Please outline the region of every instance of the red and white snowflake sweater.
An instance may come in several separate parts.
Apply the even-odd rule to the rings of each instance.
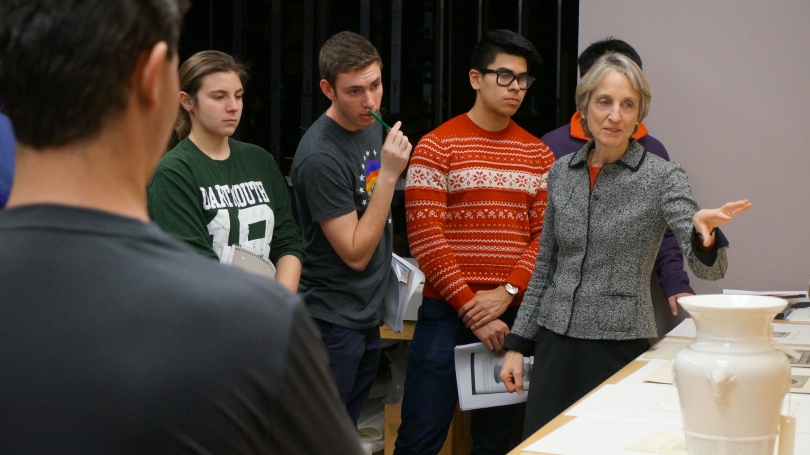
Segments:
[[[477,126],[465,113],[450,120],[422,138],[415,149],[408,168],[405,192],[408,238],[411,252],[427,277],[422,295],[448,302],[458,311],[478,290],[494,288],[507,282],[517,286],[520,292],[511,305],[518,306],[534,269],[547,199],[547,176],[554,159],[551,149],[511,120],[507,128],[498,132],[487,131]]]

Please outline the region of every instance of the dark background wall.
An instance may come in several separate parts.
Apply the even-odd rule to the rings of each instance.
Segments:
[[[544,61],[529,70],[537,78],[513,120],[538,137],[568,121],[573,113],[580,0],[195,0],[185,19],[179,50],[181,61],[202,50],[213,49],[232,54],[250,66],[251,79],[246,86],[244,113],[234,138],[262,146],[275,157],[283,173],[287,175],[300,138],[306,130],[329,106],[319,87],[318,52],[323,42],[338,31],[351,30],[368,37],[380,53],[384,63],[382,115],[389,124],[402,119],[403,130],[415,146],[423,135],[450,118],[468,111],[474,103],[475,95],[469,84],[468,72],[472,52],[482,33],[489,29],[505,28],[519,33],[531,40]],[[392,202],[394,221],[394,252],[409,257],[404,216],[404,199],[401,191],[397,191]]]
[[[213,49],[229,53],[249,64],[251,79],[246,87],[244,114],[235,138],[262,146],[275,156],[283,173],[287,173],[301,135],[329,106],[318,85],[317,54],[322,43],[334,33],[348,29],[368,37],[383,57],[383,117],[390,121],[403,120],[403,129],[415,145],[420,137],[448,119],[467,111],[473,104],[475,95],[469,85],[468,74],[471,53],[482,32],[494,28],[508,28],[531,39],[543,58],[543,64],[530,68],[538,79],[530,89],[514,120],[537,137],[568,121],[573,112],[579,12],[579,0],[217,0],[195,0],[186,17],[180,45],[181,61],[200,50]]]

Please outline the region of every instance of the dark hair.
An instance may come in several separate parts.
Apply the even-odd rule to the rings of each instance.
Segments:
[[[503,29],[494,29],[486,32],[483,38],[479,41],[474,50],[471,61],[471,69],[485,68],[489,65],[497,58],[498,54],[505,54],[519,56],[525,58],[527,63],[527,69],[533,61],[538,64],[542,63],[542,59],[532,43],[524,37],[512,31]]]
[[[369,40],[358,34],[348,31],[343,31],[334,35],[327,40],[322,47],[319,54],[319,67],[321,78],[326,80],[334,89],[337,74],[364,69],[376,61],[382,69],[382,60],[377,51]]]
[[[609,52],[623,54],[629,58],[642,69],[642,63],[641,58],[634,48],[624,41],[616,39],[611,36],[599,41],[593,43],[586,48],[580,55],[578,59],[579,73],[581,78],[585,75],[599,57]]]
[[[187,0],[3,0],[3,11],[0,20],[0,99],[4,101],[6,113],[12,120],[17,140],[21,143],[36,148],[59,146],[97,134],[108,120],[126,109],[129,86],[139,55],[161,41],[168,42],[170,58],[176,51],[182,16],[186,9]]]
[[[204,77],[212,73],[225,72],[233,72],[237,74],[243,86],[247,83],[249,76],[245,65],[237,61],[234,57],[219,51],[207,50],[193,55],[182,64],[179,71],[180,90],[186,93],[196,106],[197,100],[197,94],[202,84]],[[190,114],[181,105],[175,127],[175,134],[178,141],[185,139],[189,135],[191,128]]]

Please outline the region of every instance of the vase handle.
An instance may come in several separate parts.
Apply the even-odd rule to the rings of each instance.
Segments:
[[[720,367],[710,371],[706,369],[705,374],[711,386],[716,399],[719,403],[725,401],[728,397],[729,389],[736,380],[736,376],[725,368]]]

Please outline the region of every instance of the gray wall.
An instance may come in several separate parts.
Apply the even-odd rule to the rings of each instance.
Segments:
[[[723,288],[758,290],[806,290],[810,276],[810,146],[807,137],[810,132],[810,0],[781,0],[775,3],[758,0],[580,0],[579,52],[592,42],[611,34],[632,44],[642,57],[644,71],[652,87],[653,97],[650,113],[645,122],[652,135],[663,142],[672,159],[686,168],[695,198],[702,207],[715,208],[727,201],[748,198],[754,207],[723,228],[731,242],[728,273],[722,281],[706,282],[689,275],[697,293],[719,293]]]

